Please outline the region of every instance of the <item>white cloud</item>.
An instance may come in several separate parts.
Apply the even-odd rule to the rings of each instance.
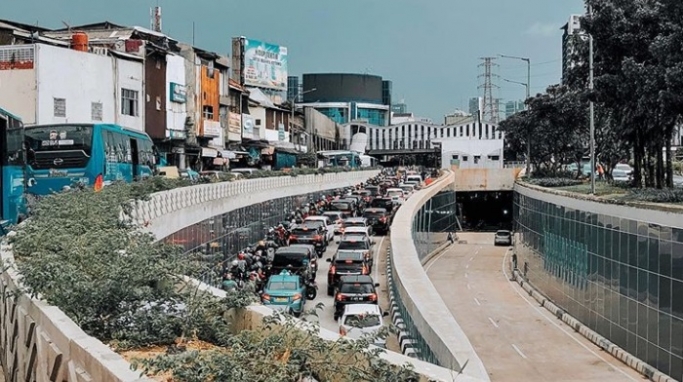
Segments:
[[[559,32],[561,28],[557,24],[536,22],[527,29],[524,33],[525,35],[529,35],[543,37],[551,37],[556,36]]]

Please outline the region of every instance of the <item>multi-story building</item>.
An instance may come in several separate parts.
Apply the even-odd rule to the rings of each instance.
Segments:
[[[103,54],[110,52],[136,57],[143,63],[144,90],[137,95],[141,110],[144,114],[144,130],[152,138],[159,153],[168,163],[184,168],[185,164],[185,142],[188,136],[186,128],[187,114],[187,96],[185,76],[186,61],[179,54],[178,42],[162,33],[141,27],[117,25],[108,21],[43,32],[44,36],[58,40],[67,41],[72,38],[72,29],[86,34],[88,38],[88,50],[94,53]]]
[[[144,93],[143,80],[143,62],[139,57],[113,52],[99,54],[69,48],[69,43],[54,40],[50,40],[53,44],[42,43],[0,46],[0,80],[3,90],[0,94],[0,105],[21,117],[27,125],[41,124],[114,122],[133,129],[144,130],[144,109],[140,99]]]
[[[328,73],[319,74],[303,74],[303,102],[301,106],[312,107],[324,114],[337,123],[344,124],[356,120],[362,120],[374,125],[385,126],[389,125],[391,102],[391,82],[384,80],[379,76],[362,74]]]
[[[483,108],[483,97],[474,97],[469,99],[469,113],[474,116],[478,115]]]
[[[562,76],[563,82],[566,77],[567,71],[575,65],[576,65],[576,49],[575,49],[577,41],[586,38],[581,28],[580,21],[581,15],[574,14],[570,16],[569,20],[561,29],[563,30],[562,41]]]
[[[287,83],[287,101],[294,103],[298,103],[302,102],[301,91],[301,85],[299,81],[299,76],[288,76]]]
[[[526,109],[526,105],[525,105],[523,100],[519,100],[517,101],[510,101],[506,102],[505,107],[505,118],[509,118],[512,115],[518,112],[522,111]]]

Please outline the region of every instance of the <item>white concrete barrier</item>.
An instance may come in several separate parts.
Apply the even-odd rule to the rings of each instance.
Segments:
[[[409,198],[397,212],[391,227],[391,252],[392,276],[401,302],[410,316],[412,323],[440,364],[451,369],[460,369],[467,361],[467,366],[463,372],[465,375],[484,381],[490,381],[487,371],[469,341],[426,274],[418,257],[418,253],[412,238],[412,222],[423,205],[440,191],[452,189],[455,175],[447,170],[442,177],[427,188],[417,192]]]

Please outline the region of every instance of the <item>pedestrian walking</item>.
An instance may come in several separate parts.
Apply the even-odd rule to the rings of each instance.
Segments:
[[[518,260],[517,257],[516,253],[513,253],[512,257],[513,271],[517,269]]]

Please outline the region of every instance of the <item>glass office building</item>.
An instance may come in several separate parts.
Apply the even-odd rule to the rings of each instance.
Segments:
[[[677,228],[636,219],[654,216],[661,212],[640,210],[630,207],[588,202],[594,206],[605,206],[609,208],[587,208],[586,202],[581,202],[585,210],[574,209],[515,192],[514,213],[518,236],[516,246],[521,270],[528,263],[527,277],[531,283],[559,306],[588,327],[640,359],[678,380],[683,379],[683,216],[678,220],[682,225]],[[629,207],[633,219],[622,218],[595,212],[610,211],[615,215],[618,207],[622,216]]]

